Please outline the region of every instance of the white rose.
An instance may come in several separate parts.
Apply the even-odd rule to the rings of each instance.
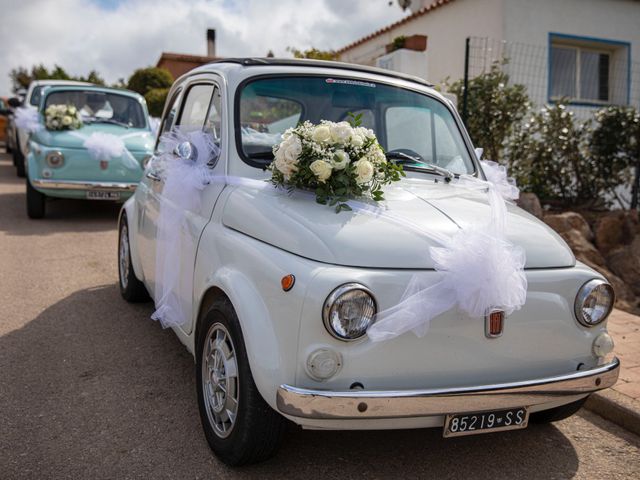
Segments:
[[[374,171],[374,167],[372,163],[364,159],[362,159],[354,163],[355,171],[357,176],[356,181],[359,184],[364,184],[370,182],[373,177]]]
[[[72,123],[72,119],[70,116],[64,115],[62,119],[62,123],[64,126],[68,126]]]
[[[338,170],[343,170],[349,164],[350,160],[349,155],[345,151],[341,150],[337,150],[334,154],[332,165],[333,169]]]
[[[342,144],[346,144],[349,140],[353,133],[353,129],[348,122],[344,122],[334,123],[336,124],[331,125],[331,137],[334,142]]]
[[[56,119],[53,119],[51,122],[52,127],[58,127],[59,123],[60,122]]]
[[[309,165],[310,170],[312,171],[317,178],[319,182],[324,183],[331,175],[332,171],[332,167],[329,163],[322,160],[316,160]]]
[[[281,172],[284,176],[285,180],[289,180],[292,174],[298,170],[296,162],[290,162],[278,151],[276,154],[274,164],[277,170]]]
[[[363,146],[365,140],[364,136],[357,132],[355,132],[351,137],[351,145],[357,148]]]
[[[297,162],[298,158],[302,151],[302,145],[300,140],[297,135],[291,135],[282,142],[278,150],[279,153],[289,162]]]
[[[316,142],[321,143],[328,143],[331,139],[331,129],[326,125],[322,124],[314,128],[312,135],[312,139]]]
[[[77,111],[75,106],[70,106],[68,110],[68,113],[71,115],[75,115]]]

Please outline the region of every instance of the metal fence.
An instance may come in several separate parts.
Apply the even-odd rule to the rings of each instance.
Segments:
[[[467,41],[465,56],[465,78],[472,78],[487,72],[495,65],[499,65],[502,70],[509,75],[511,84],[522,84],[527,88],[527,92],[535,107],[545,105],[563,96],[572,98],[571,107],[576,117],[585,119],[599,108],[608,105],[629,105],[640,108],[640,63],[631,61],[627,54],[599,56],[598,52],[588,51],[583,54],[583,63],[581,68],[570,48],[562,48],[552,51],[546,46],[507,42],[490,38],[470,37]],[[582,86],[582,96],[588,98],[578,98]],[[579,78],[582,71],[585,78]],[[588,81],[587,76],[592,77],[592,81]]]

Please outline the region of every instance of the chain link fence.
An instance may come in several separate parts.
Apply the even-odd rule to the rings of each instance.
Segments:
[[[576,118],[586,119],[598,109],[608,105],[627,105],[640,108],[640,63],[631,61],[628,51],[629,46],[614,46],[609,50],[599,50],[591,46],[572,45],[567,43],[554,44],[553,48],[546,46],[507,42],[490,38],[469,37],[465,62],[468,79],[490,71],[493,65],[499,65],[502,70],[509,75],[511,84],[523,84],[527,89],[527,93],[536,108],[565,97],[569,99]]]

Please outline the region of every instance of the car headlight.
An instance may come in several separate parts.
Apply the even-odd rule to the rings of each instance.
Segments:
[[[45,160],[48,166],[54,168],[61,167],[64,163],[64,155],[59,151],[53,151],[46,154]]]
[[[599,279],[592,279],[583,285],[578,292],[575,302],[575,314],[579,323],[588,327],[592,327],[604,321],[610,313],[613,307],[615,297],[613,289],[609,283]]]
[[[368,328],[373,324],[377,308],[376,302],[371,292],[363,285],[356,283],[349,283],[336,288],[326,299],[323,309],[323,318],[325,326],[329,333],[336,338],[345,341],[355,340],[365,335]]]

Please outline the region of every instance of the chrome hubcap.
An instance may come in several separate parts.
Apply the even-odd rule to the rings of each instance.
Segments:
[[[126,289],[128,284],[128,275],[130,259],[129,251],[128,234],[128,229],[126,223],[122,227],[120,235],[119,260],[119,272],[120,282],[123,289]]]
[[[216,323],[209,328],[205,345],[202,355],[202,370],[201,374],[204,400],[209,421],[215,432],[219,437],[224,438],[230,434],[235,424],[238,407],[239,391],[238,374],[236,352],[228,330],[221,323]]]

